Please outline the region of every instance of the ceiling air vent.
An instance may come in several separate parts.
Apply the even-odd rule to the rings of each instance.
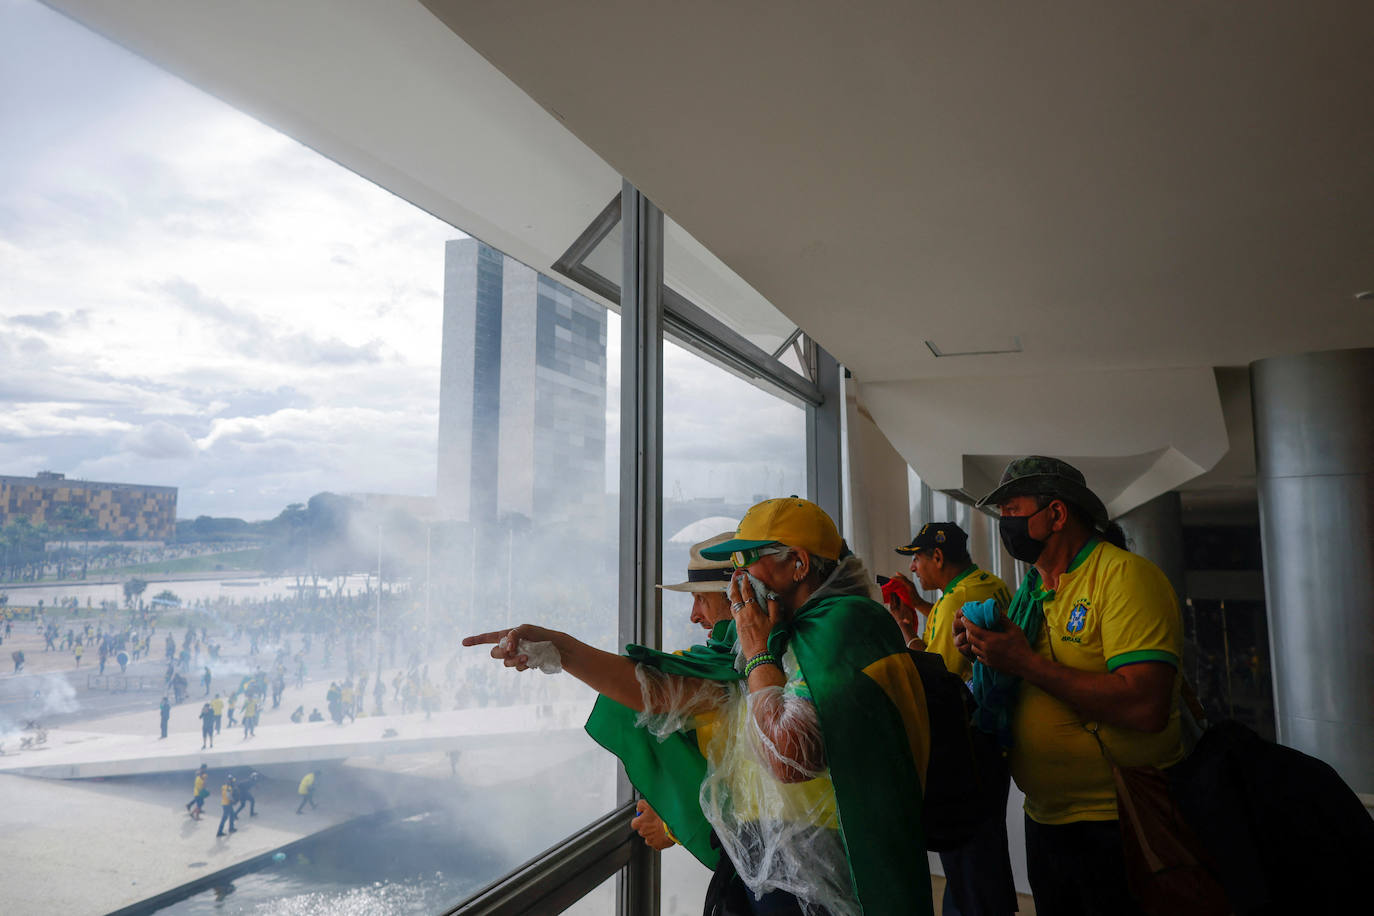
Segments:
[[[1020,336],[992,337],[980,340],[948,341],[943,345],[930,340],[923,341],[935,357],[950,357],[1005,354],[1023,352]]]

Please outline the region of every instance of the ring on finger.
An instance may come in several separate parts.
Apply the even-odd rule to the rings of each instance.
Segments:
[[[731,606],[732,611],[739,611],[745,607],[745,602],[733,602]]]

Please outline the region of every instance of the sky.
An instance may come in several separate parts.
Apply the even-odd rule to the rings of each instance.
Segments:
[[[0,474],[27,476],[46,469],[85,479],[177,486],[179,517],[214,514],[263,519],[322,490],[434,495],[444,242],[465,234],[32,0],[0,0],[0,259]],[[803,412],[671,345],[665,355],[665,491],[743,499],[756,493],[804,492]],[[618,434],[617,321],[612,320],[608,400],[609,486],[614,489],[614,437]]]

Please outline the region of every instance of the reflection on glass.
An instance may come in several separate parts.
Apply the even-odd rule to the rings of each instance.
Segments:
[[[613,916],[617,911],[617,891],[620,878],[620,873],[611,876],[563,912],[567,916]]]
[[[615,765],[581,731],[591,695],[570,678],[504,677],[482,650],[459,649],[462,634],[531,616],[607,648],[615,645],[617,536],[614,421],[617,362],[607,351],[619,323],[601,307],[101,40],[35,2],[0,3],[0,157],[7,179],[0,189],[0,350],[6,368],[0,454],[0,835],[6,838],[0,912],[101,913],[176,890],[169,912],[387,914],[443,911],[613,807]]]
[[[769,354],[775,353],[795,330],[795,324],[673,220],[665,216],[664,267],[664,283]]]
[[[621,282],[621,263],[623,255],[623,226],[617,221],[605,238],[592,249],[582,262],[603,278],[618,288]]]

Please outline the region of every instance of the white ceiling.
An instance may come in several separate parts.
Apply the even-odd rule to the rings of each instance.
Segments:
[[[1131,4],[1007,4],[801,0],[788,5],[428,0],[449,31],[414,0],[243,0],[232,5],[203,0],[58,0],[54,5],[526,262],[545,270],[610,198],[624,173],[712,252],[852,370],[877,423],[916,470],[940,488],[977,492],[983,465],[1001,455],[1043,451],[1093,460],[1089,476],[1115,510],[1201,475],[1225,455],[1229,437],[1210,370],[1282,353],[1374,344],[1374,305],[1352,295],[1374,286],[1374,4],[1366,2]],[[925,340],[946,350],[983,349],[1015,335],[1020,354],[935,358]],[[937,379],[952,420],[924,429],[922,401]],[[1137,384],[1144,371],[1167,397],[1167,411]],[[1068,408],[1062,399],[1083,389],[1102,393]]]

